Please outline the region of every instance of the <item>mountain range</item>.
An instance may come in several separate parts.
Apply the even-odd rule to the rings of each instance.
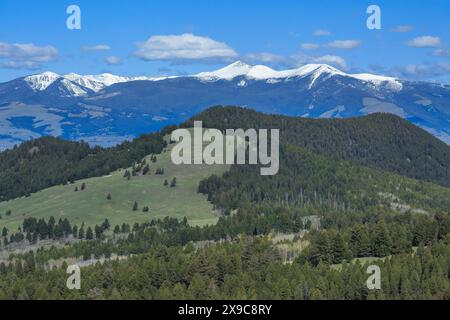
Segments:
[[[239,105],[267,113],[274,113],[307,118],[350,118],[379,112],[395,114],[409,121],[450,144],[450,85],[410,81],[370,74],[349,74],[325,64],[309,64],[296,69],[277,71],[263,65],[253,66],[239,61],[219,70],[186,76],[154,77],[124,77],[108,74],[82,76],[74,73],[63,75],[49,72],[23,77],[0,84],[0,149],[9,148],[24,141],[48,135],[73,140],[83,140],[94,145],[110,146],[144,133],[157,130],[167,125],[180,123],[212,105]]]

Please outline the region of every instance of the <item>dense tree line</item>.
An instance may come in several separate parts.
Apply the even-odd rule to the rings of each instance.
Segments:
[[[406,204],[410,206],[427,210],[444,210],[450,208],[450,190],[430,183],[407,178],[384,171],[317,154],[307,150],[289,145],[282,145],[280,151],[280,170],[276,176],[261,176],[258,165],[233,165],[230,170],[221,177],[214,175],[200,182],[198,191],[208,195],[208,200],[228,212],[249,203],[273,203],[280,206],[295,207],[320,207],[325,210],[333,209],[350,210],[358,210],[363,211],[370,207],[382,205],[389,207],[396,204]]]
[[[204,127],[215,128],[223,130],[235,128],[280,129],[280,141],[340,159],[352,161],[365,165],[378,168],[412,178],[433,182],[445,186],[450,187],[450,147],[430,134],[405,120],[394,115],[379,113],[357,118],[341,119],[311,119],[264,114],[248,109],[236,107],[214,107],[206,110],[182,125],[184,127],[192,127],[194,120],[202,120]]]
[[[99,225],[95,225],[94,229],[89,226],[85,229],[84,222],[79,229],[77,225],[72,226],[70,222],[67,218],[56,221],[52,215],[47,222],[45,219],[28,218],[24,219],[22,227],[19,227],[17,232],[11,232],[5,226],[2,230],[1,236],[3,239],[3,245],[5,246],[12,243],[19,243],[26,240],[30,244],[34,244],[41,240],[59,240],[67,238],[71,236],[76,239],[85,240],[93,240],[95,235],[95,239],[102,239],[105,232],[111,227],[107,218]]]
[[[35,262],[33,255],[27,255],[25,260],[7,265],[0,263],[0,299],[181,299],[289,299],[308,300],[331,299],[450,299],[450,283],[448,273],[450,266],[450,243],[440,242],[428,247],[419,247],[416,254],[402,254],[377,262],[382,271],[381,282],[381,290],[369,290],[366,285],[367,276],[367,265],[357,264],[343,264],[340,269],[333,269],[324,264],[314,266],[307,262],[296,261],[292,264],[284,264],[276,251],[266,239],[257,238],[244,238],[237,242],[220,244],[196,250],[191,245],[185,248],[177,246],[172,247],[162,246],[152,247],[147,253],[131,257],[125,261],[112,261],[83,268],[81,290],[69,290],[65,287],[67,276],[65,271],[66,263],[61,268],[47,272]]]
[[[109,148],[91,147],[86,143],[82,142],[65,141],[54,137],[45,137],[23,143],[13,149],[0,152],[0,201],[6,200],[29,194],[54,185],[69,183],[80,179],[108,174],[116,169],[128,167],[148,154],[160,153],[165,145],[162,134],[157,133],[140,136],[130,142],[125,142],[117,146]],[[148,170],[144,166],[143,170]]]
[[[189,225],[186,218],[179,220],[167,217],[161,220],[156,220],[131,226],[127,224],[118,225],[113,228],[113,238],[104,238],[103,233],[111,227],[107,220],[94,228],[95,233],[90,229],[91,236],[79,236],[80,239],[93,240],[76,243],[65,249],[38,250],[37,259],[43,264],[51,259],[56,259],[81,256],[88,260],[91,256],[101,257],[104,252],[113,252],[121,255],[142,254],[152,247],[161,245],[170,246],[185,246],[191,242],[212,241],[235,241],[243,235],[254,236],[266,236],[273,232],[280,233],[297,233],[308,228],[312,232],[304,237],[311,245],[302,253],[302,258],[313,264],[322,263],[338,263],[360,257],[382,257],[394,254],[411,252],[412,248],[423,244],[427,246],[450,237],[450,216],[446,213],[440,213],[430,216],[410,213],[401,215],[378,208],[365,213],[336,211],[328,212],[319,216],[321,210],[316,208],[300,209],[279,208],[267,205],[242,207],[232,216],[220,218],[217,224],[201,227]],[[310,216],[320,217],[320,225],[313,228],[307,222]],[[30,231],[28,219],[23,228]],[[84,225],[79,232],[84,233]],[[34,221],[31,225],[40,225]],[[48,234],[44,229],[44,237]],[[39,230],[34,227],[30,230]]]

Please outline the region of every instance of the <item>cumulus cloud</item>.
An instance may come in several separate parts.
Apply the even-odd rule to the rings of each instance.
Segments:
[[[327,30],[321,29],[319,29],[315,31],[314,34],[316,36],[327,36],[331,34],[332,33]]]
[[[433,52],[434,57],[435,56],[440,57],[445,57],[450,58],[450,50],[442,49],[438,49]]]
[[[440,46],[442,40],[438,37],[428,36],[420,36],[422,37],[417,37],[411,40],[406,44],[409,46],[419,48],[431,48]]]
[[[41,63],[46,62],[55,61],[58,57],[58,51],[55,47],[51,46],[37,46],[31,43],[24,44],[16,43],[12,44],[3,42],[0,42],[0,59],[6,59],[7,61],[0,64],[4,67],[9,68],[21,68],[36,69],[40,67]]]
[[[7,61],[5,62],[0,64],[1,67],[11,69],[29,69],[31,70],[38,69],[42,66],[37,62],[29,61]]]
[[[215,61],[227,61],[238,57],[237,53],[225,43],[217,41],[207,37],[199,36],[189,33],[178,35],[156,35],[151,37],[146,41],[137,43],[137,49],[134,54],[141,59],[146,61],[159,60],[169,60],[173,62],[182,61],[210,60]]]
[[[430,79],[438,77],[450,75],[450,64],[443,62],[431,62],[433,63],[414,64],[410,64],[394,68],[393,72],[397,75],[405,78],[412,79]]]
[[[87,53],[88,52],[97,52],[108,51],[111,49],[110,46],[109,46],[105,44],[97,44],[99,45],[87,46],[83,46],[80,48],[81,52]]]
[[[302,43],[301,46],[301,48],[305,50],[310,50],[317,49],[321,46],[319,44],[315,43]]]
[[[329,42],[328,45],[329,47],[337,49],[352,49],[357,47],[360,45],[360,41],[356,40],[334,40],[336,41]]]
[[[122,63],[122,59],[120,57],[116,56],[109,56],[105,58],[105,62],[109,65],[118,65]]]
[[[393,32],[400,33],[407,33],[412,31],[413,29],[413,27],[409,25],[402,25],[398,26],[392,29]]]

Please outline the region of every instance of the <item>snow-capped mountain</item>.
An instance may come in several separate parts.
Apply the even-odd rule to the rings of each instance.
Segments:
[[[68,74],[63,76],[63,77],[82,86],[90,89],[97,92],[105,88],[114,84],[119,83],[134,81],[145,80],[153,81],[159,78],[152,78],[143,76],[137,77],[126,77],[114,75],[109,73],[105,73],[97,75],[86,75],[84,76],[73,73]],[[158,79],[163,79],[162,77]]]
[[[42,91],[46,89],[55,81],[61,77],[57,74],[52,72],[45,72],[40,74],[28,76],[24,78],[24,79],[33,90]]]
[[[239,61],[221,69],[211,72],[203,72],[193,76],[207,81],[222,80],[231,80],[237,77],[243,76],[248,79],[259,80],[266,80],[273,84],[275,79],[288,79],[298,77],[303,77],[312,76],[310,87],[312,87],[317,79],[322,76],[329,77],[337,75],[356,79],[371,83],[375,85],[385,85],[389,86],[393,89],[401,90],[402,86],[400,81],[395,78],[369,74],[368,73],[360,74],[347,74],[335,68],[325,64],[308,64],[296,69],[277,71],[263,65],[251,66],[245,63]]]
[[[359,116],[376,112],[392,113],[407,119],[450,144],[450,86],[423,82],[413,82],[372,74],[349,74],[325,64],[310,64],[294,69],[278,71],[262,65],[252,66],[239,61],[220,69],[188,76],[170,77],[123,77],[110,74],[90,75],[80,75],[73,73],[64,75],[48,72],[17,79],[0,84],[0,150],[25,140],[45,135],[53,135],[71,139],[82,139],[95,144],[107,145],[184,120],[207,107],[218,104],[248,106],[259,111],[314,118],[342,118]]]

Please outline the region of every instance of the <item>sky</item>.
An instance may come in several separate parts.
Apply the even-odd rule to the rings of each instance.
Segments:
[[[72,72],[83,74],[109,73],[132,76],[140,75],[155,76],[192,74],[216,69],[238,60],[254,65],[263,64],[276,69],[294,68],[309,63],[327,63],[349,73],[366,72],[394,76],[405,79],[433,81],[450,83],[450,0],[372,0],[273,1],[255,0],[194,0],[134,1],[104,0],[0,0],[0,82],[49,70],[63,75]],[[369,30],[366,22],[370,15],[366,9],[371,5],[377,5],[381,11],[381,29]],[[72,16],[66,12],[71,4],[80,7],[80,29],[69,29],[66,22]]]

